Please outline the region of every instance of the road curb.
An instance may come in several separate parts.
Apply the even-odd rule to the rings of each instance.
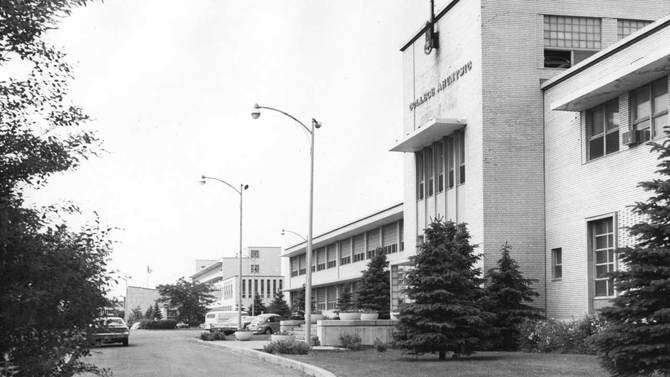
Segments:
[[[222,348],[238,354],[249,356],[271,363],[299,371],[309,376],[316,377],[337,377],[335,374],[322,368],[309,364],[280,356],[256,350],[229,346],[224,343],[214,343],[210,341],[205,341],[198,339],[194,339],[199,343],[212,348]]]

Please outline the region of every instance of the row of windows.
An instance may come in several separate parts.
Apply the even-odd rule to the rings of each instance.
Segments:
[[[262,298],[271,298],[277,292],[283,289],[283,279],[242,279],[242,298],[253,298],[253,293],[258,294]],[[232,286],[231,288],[231,297],[232,299]]]
[[[550,68],[569,68],[592,55],[602,48],[602,23],[600,18],[579,17],[544,15],[544,66]],[[651,21],[639,20],[617,19],[617,32],[619,40],[624,38],[651,23]]]
[[[588,247],[589,257],[593,288],[594,297],[612,297],[615,293],[613,279],[607,275],[615,270],[616,266],[615,253],[615,247],[613,218],[609,217],[594,221],[588,222],[588,235],[589,233]],[[557,280],[562,279],[563,273],[563,265],[562,248],[555,248],[551,250],[552,266],[552,279]]]
[[[416,153],[416,188],[417,200],[421,200],[425,197],[430,197],[437,193],[442,193],[445,189],[453,189],[456,183],[461,184],[465,183],[465,145],[463,132],[457,132]]]
[[[357,282],[353,282],[349,283],[323,287],[313,288],[311,297],[312,297],[313,306],[318,310],[332,310],[337,309],[337,299],[345,290],[350,292],[355,296],[357,289]],[[291,306],[294,307],[297,305],[296,299],[297,295],[291,293]]]
[[[340,265],[344,265],[361,261],[371,258],[378,253],[394,253],[404,251],[403,232],[403,221],[397,221],[331,244],[313,251],[311,268],[313,272],[326,270],[337,267],[338,259]],[[306,254],[290,257],[291,277],[302,275],[306,274]]]
[[[668,108],[670,104],[668,96],[668,78],[664,77],[640,88],[633,90],[629,97],[629,105],[631,140],[635,142],[642,142],[664,136],[663,127],[668,126]],[[585,119],[585,135],[587,160],[591,160],[618,151],[620,147],[620,124],[619,97],[587,111]]]

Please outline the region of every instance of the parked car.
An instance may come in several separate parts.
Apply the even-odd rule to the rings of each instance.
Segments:
[[[272,334],[280,331],[280,325],[281,317],[277,314],[268,313],[255,316],[247,328],[256,334]]]
[[[210,311],[206,313],[204,325],[202,327],[206,330],[212,330],[221,329],[227,324],[229,320],[233,318],[237,319],[238,313],[237,311]],[[243,310],[242,315],[245,316],[249,314]]]
[[[129,328],[123,319],[119,317],[100,317],[95,319],[93,323],[89,325],[89,330],[87,334],[90,343],[122,343],[124,347],[129,345]]]
[[[223,331],[225,335],[231,334],[238,330],[238,319],[236,315],[235,317],[231,318],[227,321],[220,327],[217,327],[211,330],[213,331]],[[241,319],[242,321],[242,329],[245,329],[252,321],[254,317],[245,315],[243,315]]]

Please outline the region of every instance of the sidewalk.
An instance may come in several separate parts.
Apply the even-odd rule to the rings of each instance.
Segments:
[[[269,340],[261,340],[239,341],[234,340],[214,341],[203,341],[198,339],[196,341],[203,345],[215,348],[222,348],[238,354],[254,357],[260,360],[279,365],[299,371],[308,376],[317,377],[338,377],[331,372],[316,366],[295,360],[283,357],[279,355],[270,354],[263,351],[263,346],[269,343]],[[315,349],[329,349],[332,347],[312,347]]]

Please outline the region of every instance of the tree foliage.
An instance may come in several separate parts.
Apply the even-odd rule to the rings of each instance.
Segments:
[[[156,320],[160,320],[163,319],[162,313],[160,308],[157,301],[156,303],[155,301],[153,308],[153,315],[152,319]]]
[[[267,309],[263,303],[261,298],[259,294],[256,292],[254,296],[253,303],[252,314],[253,312],[256,316],[257,315],[267,312]]]
[[[425,230],[425,242],[420,246],[416,256],[410,257],[413,267],[406,276],[407,282],[406,292],[411,302],[401,306],[395,344],[414,353],[438,353],[441,361],[449,351],[454,358],[472,353],[478,348],[489,333],[489,322],[492,318],[492,314],[484,311],[479,304],[484,292],[480,286],[482,282],[479,269],[474,266],[479,258],[474,252],[474,247],[469,243],[470,237],[465,225],[434,219]]]
[[[271,313],[279,314],[282,318],[286,318],[290,317],[291,311],[289,307],[284,298],[283,292],[279,289],[274,295],[273,300],[268,307],[268,312]]]
[[[624,248],[617,251],[619,260],[624,268],[611,274],[615,281],[615,285],[620,295],[613,300],[613,306],[602,309],[601,316],[610,323],[596,341],[601,363],[613,376],[670,375],[670,140],[665,140],[663,144],[651,143],[653,151],[659,153],[659,163],[657,172],[663,177],[639,183],[639,187],[654,194],[645,202],[637,202],[632,211],[645,219],[629,229],[631,235],[637,237],[637,244],[631,248]]]
[[[354,309],[355,306],[353,301],[352,292],[348,289],[341,289],[337,302],[337,307],[340,312],[348,312]]]
[[[485,296],[482,301],[484,310],[495,314],[494,319],[491,324],[496,334],[494,338],[494,347],[506,350],[514,350],[518,349],[520,332],[519,327],[526,319],[538,319],[542,317],[541,310],[527,304],[540,295],[530,287],[535,280],[524,278],[517,263],[510,255],[511,246],[506,242],[501,249],[501,257],[497,263],[497,267],[488,270],[485,277],[486,283]]]
[[[167,304],[172,309],[176,309],[178,313],[176,318],[177,322],[183,322],[191,326],[197,326],[204,322],[208,305],[215,301],[215,297],[211,293],[213,289],[211,284],[203,283],[193,283],[186,280],[182,277],[174,284],[163,284],[156,287],[160,295],[158,302]]]
[[[305,309],[305,288],[303,287],[302,289],[291,292],[291,306],[292,318],[300,319],[304,319]]]
[[[388,262],[385,254],[378,252],[382,249],[378,249],[376,254],[369,262],[366,269],[363,273],[358,290],[356,300],[356,306],[360,309],[378,312],[381,318],[385,319],[389,318],[390,304],[390,273],[388,267]]]
[[[86,0],[9,0],[0,3],[0,68],[5,68],[8,61],[19,61],[31,69],[25,77],[13,77],[0,82],[0,335],[0,356],[5,360],[4,367],[18,371],[18,376],[69,376],[84,370],[97,370],[79,360],[88,354],[87,341],[83,335],[87,327],[109,302],[105,299],[106,289],[111,280],[105,264],[113,246],[108,239],[110,230],[95,222],[80,229],[70,228],[61,217],[78,214],[76,206],[51,206],[41,209],[27,208],[23,200],[23,189],[39,189],[50,175],[75,168],[84,159],[96,154],[100,147],[98,139],[83,127],[88,119],[81,109],[68,100],[68,83],[73,75],[63,53],[41,40],[45,31],[56,26],[59,19],[69,13],[73,7],[84,5]]]

